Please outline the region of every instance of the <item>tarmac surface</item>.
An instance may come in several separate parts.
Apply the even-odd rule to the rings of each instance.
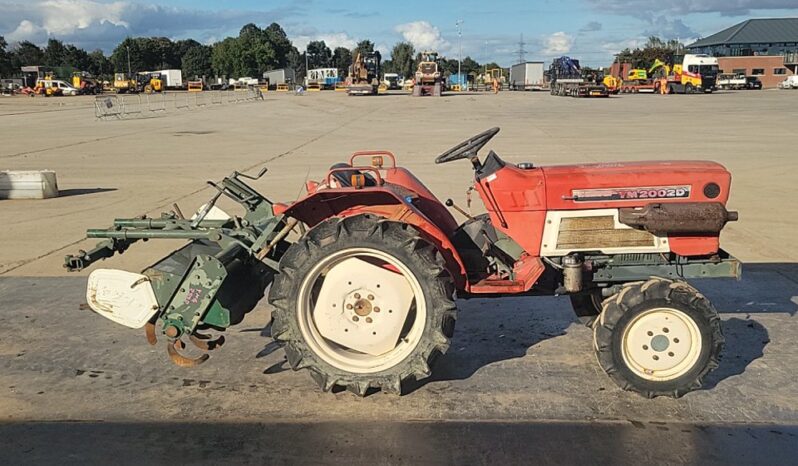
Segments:
[[[798,331],[798,266],[795,137],[798,91],[754,91],[687,96],[625,96],[596,100],[553,97],[542,93],[463,94],[416,100],[401,94],[357,99],[329,91],[301,96],[270,93],[264,101],[169,113],[159,117],[96,122],[91,98],[0,98],[0,169],[55,169],[63,197],[41,201],[0,201],[0,409],[1,463],[131,463],[146,460],[185,463],[239,462],[268,463],[484,464],[502,460],[507,463],[795,463],[798,456],[798,361],[793,342]],[[466,161],[434,166],[435,155],[492,125],[503,129],[488,147],[509,161],[542,164],[667,159],[713,159],[727,166],[734,176],[729,209],[740,211],[740,221],[725,228],[721,245],[745,262],[742,280],[695,281],[721,312],[727,342],[721,364],[702,389],[679,399],[646,399],[616,388],[594,361],[590,331],[575,322],[566,297],[461,300],[455,337],[449,353],[437,362],[431,378],[404,388],[410,393],[400,398],[379,393],[361,399],[349,393],[321,393],[307,373],[287,370],[282,350],[268,338],[269,307],[265,300],[241,324],[227,331],[227,343],[205,364],[192,370],[172,367],[162,346],[148,347],[142,335],[78,308],[85,300],[86,273],[67,275],[61,267],[63,255],[93,244],[83,239],[86,227],[107,227],[114,218],[158,213],[177,201],[187,213],[212,195],[203,182],[239,170],[271,169],[255,186],[274,200],[296,199],[305,180],[322,178],[327,167],[360,149],[390,149],[442,199],[450,197],[463,206],[471,173]],[[180,244],[150,242],[104,263],[100,266],[140,270]]]

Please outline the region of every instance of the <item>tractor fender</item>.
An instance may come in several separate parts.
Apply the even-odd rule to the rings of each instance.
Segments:
[[[418,229],[424,237],[436,246],[444,258],[458,290],[465,290],[467,285],[465,265],[455,247],[445,232],[428,217],[413,203],[419,199],[410,192],[388,186],[357,189],[347,188],[330,188],[316,191],[286,207],[283,214],[297,219],[312,227],[325,220],[334,217],[342,218],[363,214],[370,214],[390,220],[409,224]]]

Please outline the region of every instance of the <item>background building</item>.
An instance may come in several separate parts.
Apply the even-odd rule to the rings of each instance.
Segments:
[[[757,76],[762,82],[764,87],[774,87],[791,74],[795,74],[798,67],[798,18],[773,18],[769,19],[752,19],[745,21],[691,44],[686,47],[692,53],[704,53],[718,57],[720,70],[726,73],[743,73],[749,76]]]

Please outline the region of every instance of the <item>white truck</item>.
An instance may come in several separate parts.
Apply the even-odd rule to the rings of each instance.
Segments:
[[[165,70],[161,70],[157,71],[161,76],[164,83],[164,87],[168,89],[182,89],[184,85],[182,77],[182,71],[179,69],[169,69]]]
[[[717,79],[716,86],[719,89],[728,90],[726,89],[731,89],[735,90],[744,89],[747,87],[747,82],[745,74],[720,74]]]
[[[544,80],[544,64],[540,61],[534,61],[511,65],[510,72],[509,83],[511,90],[544,90],[546,86]]]

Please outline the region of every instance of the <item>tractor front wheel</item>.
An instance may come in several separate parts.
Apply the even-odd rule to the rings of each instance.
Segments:
[[[575,314],[580,322],[590,328],[597,317],[601,312],[603,298],[600,289],[593,289],[588,291],[569,295],[570,299]]]
[[[401,383],[409,378],[421,379],[430,375],[430,367],[434,358],[448,349],[454,326],[455,310],[453,281],[438,250],[412,226],[369,215],[329,219],[316,226],[289,248],[280,263],[280,270],[270,291],[269,300],[273,307],[272,337],[284,343],[288,362],[295,371],[306,367],[324,392],[338,385],[363,397],[372,387],[401,395]]]
[[[598,361],[603,370],[623,389],[637,392],[647,397],[666,396],[677,398],[702,386],[703,378],[718,365],[719,355],[724,344],[719,315],[707,298],[687,283],[660,278],[653,278],[647,281],[627,284],[615,295],[604,301],[602,313],[594,324],[594,344]]]

